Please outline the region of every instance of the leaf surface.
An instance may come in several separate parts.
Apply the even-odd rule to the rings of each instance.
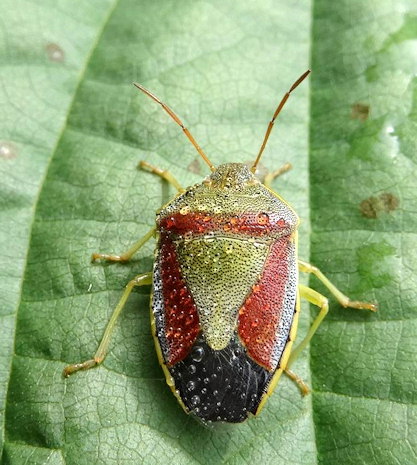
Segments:
[[[215,464],[412,464],[417,462],[416,359],[416,209],[417,87],[416,76],[417,7],[410,1],[369,3],[316,1],[312,5],[300,2],[195,2],[112,0],[75,4],[69,0],[34,2],[6,0],[0,39],[1,80],[0,203],[1,306],[0,311],[0,405],[2,464],[134,464],[138,463]],[[151,270],[154,243],[147,244],[132,263],[125,265],[90,264],[89,256],[96,251],[120,253],[153,226],[155,211],[174,194],[159,178],[135,168],[141,158],[173,173],[184,186],[200,181],[209,172],[181,131],[157,105],[135,90],[130,82],[139,81],[171,106],[181,117],[213,163],[254,160],[267,124],[281,96],[310,63],[314,72],[292,95],[270,138],[262,162],[270,170],[290,160],[295,169],[275,181],[274,188],[292,204],[303,220],[300,230],[300,256],[320,267],[343,291],[355,298],[379,301],[379,314],[343,309],[331,299],[331,311],[307,350],[293,367],[313,387],[313,395],[303,398],[289,380],[283,379],[260,416],[241,425],[205,429],[184,414],[168,389],[157,361],[150,332],[147,288],[132,294],[115,331],[109,354],[102,367],[62,379],[63,366],[91,357],[124,286],[135,274]],[[300,336],[304,335],[310,321],[308,305],[303,305]],[[328,295],[314,277],[309,284]]]

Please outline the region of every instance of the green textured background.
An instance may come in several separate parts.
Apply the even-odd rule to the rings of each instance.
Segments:
[[[240,464],[405,465],[417,463],[416,289],[417,173],[417,6],[414,0],[268,1],[174,1],[92,0],[87,2],[3,0],[0,24],[0,293],[0,436],[2,464]],[[143,289],[132,296],[116,330],[111,352],[102,367],[62,380],[61,372],[65,364],[87,358],[94,352],[108,317],[126,283],[134,274],[151,269],[153,244],[148,244],[131,265],[91,265],[88,258],[93,251],[120,252],[152,226],[155,209],[173,193],[157,177],[134,169],[140,158],[172,171],[185,185],[199,180],[208,170],[200,163],[201,176],[187,168],[197,158],[190,144],[162,110],[131,86],[133,79],[152,89],[181,115],[214,163],[253,160],[273,110],[285,90],[310,65],[315,72],[292,96],[269,142],[262,164],[271,169],[291,160],[295,168],[274,185],[302,216],[300,255],[321,267],[343,290],[354,297],[379,301],[381,311],[374,315],[341,308],[332,301],[332,310],[312,344],[294,368],[313,386],[313,394],[302,399],[296,387],[285,378],[259,418],[240,425],[207,430],[183,414],[164,382],[153,348],[148,319],[148,296]],[[301,333],[309,322],[308,307],[304,306]],[[355,112],[358,104],[369,106],[369,116]],[[395,200],[388,206],[383,203],[388,194]]]

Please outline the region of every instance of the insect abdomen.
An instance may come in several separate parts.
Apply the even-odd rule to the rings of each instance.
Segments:
[[[205,422],[213,422],[220,421],[238,423],[246,420],[249,414],[256,414],[261,399],[267,390],[274,373],[267,370],[248,357],[236,334],[225,349],[217,351],[208,346],[203,337],[199,337],[189,355],[183,360],[169,369],[181,398],[187,409]]]

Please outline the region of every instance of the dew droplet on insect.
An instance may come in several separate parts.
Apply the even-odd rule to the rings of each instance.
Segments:
[[[194,374],[196,371],[196,369],[195,365],[189,365],[188,370],[190,374]]]
[[[203,359],[204,355],[204,350],[202,347],[198,346],[197,346],[193,349],[192,354],[191,356],[194,362],[199,362]]]
[[[171,217],[166,220],[166,225],[168,228],[172,228],[175,224],[175,218],[173,217]]]
[[[189,381],[186,386],[187,386],[188,391],[192,391],[194,390],[196,386],[194,381]]]
[[[225,250],[226,254],[230,255],[231,254],[232,254],[234,250],[233,245],[230,244],[225,246]]]
[[[185,325],[186,325],[190,326],[189,325],[193,324],[194,319],[194,315],[192,314],[190,314],[186,316],[185,321]]]
[[[191,404],[194,406],[198,405],[200,402],[200,397],[197,395],[195,395],[191,397]]]
[[[269,215],[266,213],[262,212],[257,215],[257,220],[258,224],[263,225],[265,225],[269,223]]]

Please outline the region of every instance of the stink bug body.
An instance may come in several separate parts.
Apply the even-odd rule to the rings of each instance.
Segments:
[[[276,118],[291,93],[308,75],[308,71],[298,79],[280,102],[267,129],[258,157],[250,169],[245,164],[229,163],[215,168],[176,114],[155,96],[139,85],[135,85],[159,104],[180,126],[213,173],[200,184],[184,189],[172,175],[144,162],[139,165],[162,177],[179,191],[178,195],[157,213],[156,226],[123,255],[93,254],[93,258],[114,261],[127,261],[147,241],[156,234],[157,242],[153,271],[138,276],[129,283],[107,327],[101,343],[93,359],[66,367],[63,375],[98,365],[105,357],[114,324],[134,286],[152,284],[151,323],[157,353],[168,383],[184,410],[206,423],[219,421],[237,423],[259,413],[283,372],[299,384],[305,394],[309,389],[289,368],[314,334],[328,310],[327,299],[312,289],[298,283],[298,270],[315,274],[343,306],[376,311],[376,305],[351,300],[339,291],[316,267],[297,259],[297,231],[299,220],[291,206],[270,188],[272,179],[288,169],[289,165],[268,175],[263,185],[254,174]],[[320,311],[304,339],[293,349],[300,307],[300,297],[320,307]]]

